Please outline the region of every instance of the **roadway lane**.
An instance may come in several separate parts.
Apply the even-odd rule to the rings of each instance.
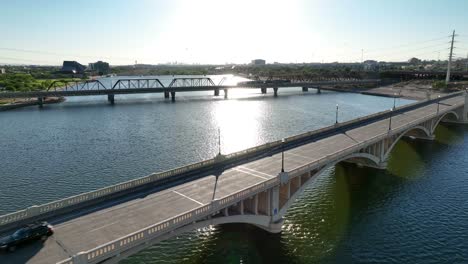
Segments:
[[[78,216],[55,226],[55,234],[44,243],[37,242],[19,249],[14,253],[0,254],[0,263],[54,263],[67,258],[81,251],[86,251],[144,228],[207,204],[214,198],[219,199],[277,176],[281,169],[281,153],[250,162],[219,173],[218,181],[215,189],[216,176],[212,175],[125,202],[117,204],[99,211],[84,215]],[[367,125],[340,133],[285,151],[285,167],[287,171],[309,164],[326,156],[350,147],[388,131],[388,118]],[[437,105],[430,105],[397,115],[392,118],[392,123],[394,128],[401,126],[425,115],[435,113]],[[441,101],[440,110],[446,109],[451,104],[463,102],[463,98],[459,97]]]

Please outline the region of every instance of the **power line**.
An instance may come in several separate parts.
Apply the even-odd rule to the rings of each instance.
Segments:
[[[450,36],[443,36],[445,37],[434,38],[429,40],[423,41],[421,41],[410,43],[405,44],[391,47],[387,48],[376,49],[368,51],[365,52],[370,53],[371,53],[383,50],[388,50],[399,49],[403,47],[406,47],[411,46],[417,44],[422,44],[439,40],[447,39]]]
[[[450,40],[447,38],[451,37],[447,35],[444,35],[446,36],[434,38],[426,40],[412,42],[404,44],[394,46],[390,47],[379,48],[367,50],[363,49],[366,54],[371,53],[375,53],[375,52],[391,50],[399,49],[415,45],[420,45],[422,44],[440,40]],[[361,54],[362,50],[358,52],[346,53],[339,54],[338,56],[347,55]]]
[[[0,56],[0,59],[11,61],[29,62],[36,63],[51,63],[51,61],[37,60],[33,60],[17,58],[7,57]]]
[[[0,47],[0,50],[16,52],[25,53],[30,53],[47,55],[60,56],[65,56],[81,58],[90,58],[95,59],[99,58],[104,59],[108,59],[113,60],[111,59],[120,60],[128,60],[132,61],[136,58],[115,57],[97,56],[96,54],[95,56],[89,55],[79,55],[73,54],[57,53],[45,51],[35,50],[21,49],[5,47]]]

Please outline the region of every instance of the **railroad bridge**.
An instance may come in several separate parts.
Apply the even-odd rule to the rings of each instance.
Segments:
[[[419,102],[348,121],[333,124],[327,127],[226,155],[219,154],[214,158],[172,170],[153,174],[86,193],[41,205],[32,206],[20,211],[0,216],[0,232],[6,233],[33,221],[46,220],[55,225],[55,234],[40,247],[28,246],[8,254],[0,254],[0,262],[81,264],[88,263],[115,263],[157,242],[200,227],[230,223],[242,223],[251,224],[270,232],[281,232],[284,214],[308,185],[312,184],[316,177],[339,162],[349,162],[384,170],[393,148],[401,138],[406,136],[426,140],[433,140],[436,127],[442,122],[468,123],[468,93],[458,92],[441,97]]]
[[[319,92],[329,86],[346,85],[375,85],[381,82],[377,79],[367,79],[363,80],[355,79],[334,79],[304,80],[300,82],[279,83],[269,82],[253,84],[239,85],[224,85],[225,77],[217,84],[210,78],[206,77],[199,77],[195,78],[175,78],[166,86],[160,79],[154,78],[144,79],[146,78],[119,79],[109,87],[105,85],[99,80],[75,81],[56,81],[50,84],[46,91],[8,92],[0,92],[0,99],[15,98],[37,98],[39,106],[42,106],[45,98],[50,97],[83,96],[89,96],[104,95],[108,97],[108,101],[113,105],[115,101],[115,95],[122,94],[163,93],[165,98],[170,98],[175,102],[176,93],[202,91],[213,91],[215,96],[219,96],[221,90],[224,91],[224,98],[228,99],[228,91],[231,89],[259,89],[263,93],[267,93],[268,88],[273,89],[274,96],[278,96],[278,90],[281,88],[302,87],[305,92],[311,87],[317,88]]]

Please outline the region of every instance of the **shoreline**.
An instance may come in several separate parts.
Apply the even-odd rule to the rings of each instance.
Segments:
[[[11,103],[0,105],[0,111],[6,111],[29,106],[39,105],[39,103],[37,99],[23,99],[18,101]],[[44,99],[43,104],[54,104],[63,102],[66,100],[65,97],[50,97]]]
[[[446,92],[434,91],[431,86],[426,83],[419,83],[416,81],[409,81],[407,82],[401,82],[389,85],[375,87],[373,88],[345,87],[323,87],[324,89],[332,91],[341,92],[359,93],[359,94],[376,96],[393,98],[394,97],[418,101],[425,100],[429,98],[434,98],[438,96],[453,92],[453,89]],[[11,103],[0,105],[0,111],[5,111],[30,106],[39,105],[38,99],[21,99],[21,100]],[[66,101],[65,97],[49,97],[44,100],[43,104],[51,104],[60,103]]]

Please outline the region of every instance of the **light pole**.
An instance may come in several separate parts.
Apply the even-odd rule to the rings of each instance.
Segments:
[[[440,97],[442,96],[438,95],[437,106],[437,116],[439,113],[440,99]]]
[[[220,129],[218,126],[218,146],[219,150],[218,155],[221,155],[221,140]]]
[[[336,104],[336,120],[335,124],[338,124],[338,116],[339,106],[340,105]]]
[[[392,94],[394,95],[394,99],[393,110],[397,109],[396,108],[396,93]]]
[[[392,130],[391,129],[392,119],[393,112],[393,109],[390,109],[390,115],[389,124],[388,131]]]
[[[285,140],[283,137],[281,141],[282,142],[281,147],[282,145],[282,165],[281,172],[284,172],[284,146]]]

